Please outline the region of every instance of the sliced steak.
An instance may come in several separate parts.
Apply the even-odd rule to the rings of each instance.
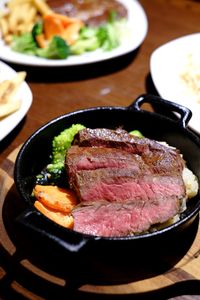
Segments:
[[[185,196],[185,189],[182,177],[182,173],[184,162],[178,151],[146,138],[143,139],[132,136],[122,129],[115,130],[105,129],[90,129],[86,128],[79,132],[74,141],[75,145],[70,148],[66,157],[66,168],[69,175],[69,180],[70,186],[79,196],[81,201],[103,200],[112,201],[129,201],[141,198],[148,200],[164,196],[176,196],[179,200]]]
[[[177,200],[172,197],[168,199],[167,198],[163,200],[156,203],[148,203],[145,201],[136,202],[127,204],[102,202],[92,203],[85,205],[77,206],[72,212],[74,220],[74,230],[80,232],[87,234],[107,237],[114,236],[118,237],[133,234],[137,234],[142,233],[149,230],[152,225],[166,222],[168,220],[172,217],[176,215],[179,209],[179,204]]]
[[[146,138],[138,138],[121,129],[116,130],[104,129],[87,129],[80,130],[74,139],[74,143],[67,152],[65,164],[69,179],[70,186],[76,193],[79,197],[81,205],[73,210],[74,222],[74,229],[85,233],[108,236],[119,236],[134,233],[140,233],[150,228],[152,224],[162,223],[171,218],[179,212],[182,200],[185,196],[185,188],[182,176],[182,173],[185,163],[181,155],[177,150],[161,144],[153,140]]]
[[[71,146],[67,153],[66,162],[66,168],[68,172],[69,176],[69,180],[72,188],[74,184],[75,177],[78,171],[85,170],[93,170],[105,168],[119,168],[123,169],[127,168],[131,168],[134,173],[138,173],[149,174],[148,166],[143,162],[142,158],[138,155],[133,155],[127,152],[120,149],[110,148],[85,147]]]
[[[71,188],[75,190],[81,201],[93,201],[106,200],[112,202],[129,202],[142,200],[143,201],[154,201],[175,196],[178,199],[182,199],[185,195],[185,189],[182,178],[181,176],[173,175],[146,174],[138,169],[122,168],[102,168],[95,170],[84,170],[76,172]]]
[[[127,17],[127,10],[124,5],[119,2],[115,0],[100,0],[96,1],[92,0],[48,0],[47,2],[53,10],[57,13],[63,14],[72,17],[78,18],[84,22],[88,25],[92,26],[96,26],[104,23],[109,20],[110,13],[114,11],[118,18],[122,18]]]

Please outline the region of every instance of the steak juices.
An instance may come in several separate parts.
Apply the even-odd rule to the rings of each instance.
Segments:
[[[86,128],[80,131],[76,136],[73,144],[67,152],[65,164],[71,189],[75,191],[81,203],[75,207],[71,213],[74,219],[74,230],[80,232],[93,235],[104,236],[126,236],[132,234],[139,234],[149,230],[152,225],[160,224],[164,223],[178,215],[181,211],[183,202],[186,198],[186,189],[182,174],[185,167],[185,162],[177,149],[171,148],[148,138],[138,138],[121,129],[113,130],[103,128],[95,129]]]

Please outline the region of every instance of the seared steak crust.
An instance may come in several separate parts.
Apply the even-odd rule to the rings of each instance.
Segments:
[[[85,128],[79,132],[76,136],[74,143],[82,147],[94,147],[115,148],[124,150],[133,154],[137,154],[141,156],[146,163],[152,168],[152,171],[159,172],[164,172],[170,168],[170,172],[180,173],[184,166],[184,162],[177,149],[173,149],[148,138],[139,138],[130,134],[126,131],[121,129],[115,130],[100,128],[95,129]]]

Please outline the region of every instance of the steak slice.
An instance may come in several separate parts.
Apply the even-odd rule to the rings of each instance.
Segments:
[[[136,199],[145,199],[148,201],[154,198],[176,196],[179,200],[185,196],[185,187],[183,182],[182,173],[184,162],[181,156],[175,150],[155,142],[148,139],[142,144],[149,150],[145,150],[148,154],[145,155],[139,151],[132,152],[126,151],[128,142],[124,144],[124,131],[120,130],[119,132],[111,131],[112,141],[109,135],[107,139],[109,142],[106,146],[110,146],[110,142],[116,142],[116,136],[120,135],[122,141],[119,148],[110,148],[102,146],[72,146],[68,151],[66,158],[66,168],[69,175],[69,179],[70,187],[75,190],[81,201],[97,201],[101,200],[130,202]],[[99,130],[97,135],[95,129],[88,132],[95,132],[95,136],[105,136],[107,137],[109,130],[105,129]],[[85,136],[88,131],[84,129],[79,133],[79,137]],[[133,148],[135,139],[130,138],[126,131],[125,134],[126,138],[131,140]],[[136,139],[136,143],[139,144],[141,139]],[[81,140],[76,138],[76,143]],[[102,144],[105,141],[101,138]],[[150,150],[151,143],[153,145]]]
[[[149,173],[148,166],[143,162],[142,158],[138,155],[133,155],[127,152],[120,149],[110,148],[85,147],[71,146],[67,153],[65,165],[69,175],[69,182],[73,188],[75,178],[78,171],[85,170],[93,170],[105,168],[122,168],[120,169],[128,168],[135,172],[139,173],[141,172],[145,174]]]
[[[160,199],[174,197],[174,196],[178,199],[182,199],[185,195],[185,189],[182,177],[172,174],[168,175],[152,174],[146,174],[140,170],[127,168],[102,168],[104,169],[90,170],[84,170],[76,172],[71,188],[75,190],[81,201],[93,201],[106,200],[112,202],[127,202],[143,200],[144,201],[159,201]]]
[[[97,129],[89,129],[87,128],[80,131],[76,136],[73,144],[67,152],[65,164],[68,173],[70,186],[80,198],[80,205],[74,209],[72,213],[74,218],[74,230],[90,234],[105,236],[122,236],[135,233],[137,234],[148,230],[152,225],[165,222],[180,212],[182,200],[186,194],[182,174],[185,163],[180,153],[176,149],[168,147],[148,138],[138,138],[121,129],[113,130],[101,128]]]
[[[47,2],[54,11],[58,13],[66,15],[70,17],[74,17],[78,18],[84,22],[88,25],[93,26],[98,26],[108,21],[110,16],[110,13],[114,11],[118,18],[123,18],[127,17],[127,10],[125,6],[119,2],[115,0],[97,0],[99,1],[89,0],[48,0]]]
[[[127,204],[103,202],[90,203],[87,205],[80,205],[73,209],[72,213],[74,220],[74,230],[80,232],[87,234],[108,237],[118,237],[142,233],[149,230],[152,225],[166,222],[171,218],[176,215],[179,210],[179,204],[177,200],[173,197],[169,198],[166,198],[156,203],[148,203],[145,201],[135,202]]]

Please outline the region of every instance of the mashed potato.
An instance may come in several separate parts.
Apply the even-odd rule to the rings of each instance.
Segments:
[[[185,184],[186,190],[186,194],[188,199],[192,198],[197,195],[199,186],[198,183],[197,178],[193,173],[193,172],[186,167],[185,167],[183,171],[183,180]]]

